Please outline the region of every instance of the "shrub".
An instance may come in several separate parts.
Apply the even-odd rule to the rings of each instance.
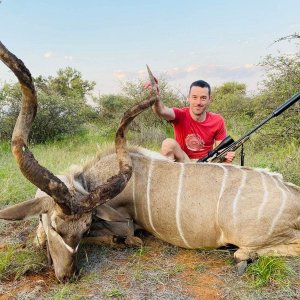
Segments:
[[[33,123],[29,138],[30,142],[40,143],[52,139],[57,139],[66,134],[73,134],[81,130],[82,124],[96,118],[96,112],[86,102],[86,97],[93,87],[95,83],[82,80],[81,75],[79,72],[70,68],[58,71],[58,76],[54,78],[52,77],[44,78],[40,76],[34,80],[35,82],[38,100],[38,111],[35,119]],[[15,123],[20,110],[21,100],[21,93],[19,84],[5,84],[0,92],[0,140],[10,140]]]

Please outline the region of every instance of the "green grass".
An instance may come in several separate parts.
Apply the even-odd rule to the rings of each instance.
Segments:
[[[246,273],[249,276],[252,287],[253,286],[256,288],[260,288],[264,286],[271,285],[276,285],[280,287],[289,287],[290,283],[289,277],[295,275],[295,272],[289,267],[284,259],[279,257],[260,256],[257,261],[248,266]]]
[[[132,256],[135,257],[141,257],[145,255],[149,250],[146,246],[140,246],[140,247],[136,249],[132,249],[133,253]]]
[[[53,296],[53,300],[60,300],[69,299],[73,299],[75,300],[74,296],[72,297],[73,290],[70,286],[69,284],[65,284],[62,288],[56,291]],[[82,298],[78,298],[78,296],[76,296],[77,298],[75,299],[80,299]]]
[[[198,264],[194,266],[194,270],[195,270],[200,273],[204,273],[208,268],[207,265],[206,265],[202,263],[201,263],[199,264]]]
[[[116,288],[113,288],[113,289],[107,292],[106,295],[107,297],[112,298],[121,298],[125,296],[125,293],[122,291]]]
[[[87,294],[91,295],[91,293],[94,293],[93,288],[93,282],[101,278],[101,274],[97,273],[90,272],[80,276],[80,279],[73,282],[69,282],[65,284],[57,283],[53,285],[48,293],[44,293],[43,298],[51,300],[81,300],[88,299]]]
[[[0,279],[7,277],[8,271],[10,264],[10,260],[11,262],[14,252],[14,248],[11,244],[11,246],[7,247],[6,251],[2,252],[0,252]]]
[[[27,247],[23,249],[18,248],[14,245],[9,245],[5,251],[0,251],[0,280],[12,278],[17,279],[27,273],[38,273],[47,267],[47,260],[46,255],[44,249],[34,249],[31,247]]]
[[[245,166],[260,168],[264,168],[268,169],[273,172],[277,172],[283,174],[284,181],[291,182],[295,184],[300,186],[300,146],[299,141],[291,141],[290,143],[282,145],[277,144],[271,145],[259,150],[255,150],[255,145],[256,139],[245,142]],[[234,163],[240,164],[240,147],[236,152],[236,158]]]
[[[99,146],[113,141],[112,137],[108,138],[100,134],[96,125],[91,126],[80,135],[71,136],[59,141],[53,141],[46,144],[34,145],[30,145],[30,148],[38,162],[55,174],[63,174],[72,164],[82,164],[86,161],[94,156],[98,150]],[[0,203],[0,207],[9,204],[17,203],[33,197],[37,188],[28,181],[21,173],[15,161],[7,143],[0,143],[0,180],[1,184]]]
[[[186,266],[182,264],[178,264],[174,265],[172,270],[171,273],[171,274],[175,274],[183,272],[186,268]]]

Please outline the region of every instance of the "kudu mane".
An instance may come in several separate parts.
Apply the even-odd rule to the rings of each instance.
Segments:
[[[98,150],[95,156],[89,160],[88,160],[81,165],[72,165],[64,174],[67,178],[69,182],[70,186],[71,186],[83,194],[88,194],[89,190],[84,181],[84,174],[92,168],[99,162],[104,158],[109,156],[115,154],[115,146],[112,144],[105,144],[102,148]],[[136,145],[128,145],[127,148],[130,155],[135,155],[147,157],[150,159],[155,159],[168,161],[168,159],[160,154],[156,152],[146,149]]]

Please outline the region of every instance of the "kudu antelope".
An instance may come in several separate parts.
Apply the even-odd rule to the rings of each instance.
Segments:
[[[119,193],[120,189],[108,198],[114,198],[100,206],[98,197],[91,206],[84,204],[90,209],[82,209],[79,203],[95,194],[93,191],[104,185],[115,174],[122,171],[122,155],[125,151],[99,157],[63,178],[68,188],[65,193],[45,189],[44,185],[34,183],[52,197],[38,193],[39,198],[18,205],[25,208],[20,212],[14,206],[0,212],[0,219],[22,219],[29,212],[37,214],[44,213],[44,229],[49,232],[47,238],[50,246],[51,240],[56,246],[55,250],[49,247],[52,258],[58,249],[63,249],[68,259],[66,263],[60,262],[53,265],[58,275],[57,269],[64,269],[58,273],[70,275],[74,270],[69,265],[74,262],[74,254],[80,239],[88,228],[90,229],[87,239],[92,242],[111,240],[113,236],[124,237],[126,244],[139,244],[141,240],[133,237],[133,228],[143,228],[159,238],[172,244],[186,248],[218,248],[232,243],[240,248],[235,252],[236,261],[244,265],[247,260],[258,255],[267,254],[290,256],[300,254],[300,188],[292,184],[284,182],[278,174],[272,174],[265,171],[225,164],[216,164],[180,163],[172,162],[157,153],[144,149],[138,148],[129,153],[132,163],[132,175],[123,191]],[[95,216],[91,225],[90,207],[94,210]],[[59,186],[57,178],[51,186]],[[75,200],[68,195],[78,195]],[[149,105],[155,101],[150,97]],[[129,166],[130,159],[126,158]],[[78,237],[74,243],[74,236]],[[60,225],[64,223],[65,229]]]
[[[98,184],[88,191],[84,188],[90,184],[79,174],[72,183],[64,176],[56,176],[37,162],[27,146],[29,132],[37,110],[37,98],[31,75],[25,65],[0,42],[0,59],[11,69],[18,79],[21,86],[22,96],[22,106],[12,136],[12,151],[21,171],[26,178],[39,188],[35,198],[0,211],[0,219],[11,220],[20,220],[33,215],[40,215],[41,222],[38,231],[38,237],[42,243],[47,240],[48,251],[53,263],[56,276],[61,281],[66,281],[75,273],[75,256],[81,239],[91,228],[92,218],[98,216],[107,219],[107,213],[112,220],[117,217],[120,222],[120,217],[117,212],[111,212],[110,208],[104,206],[101,210],[99,207],[122,191],[128,182],[132,174],[132,163],[126,147],[125,131],[132,120],[141,112],[152,105],[157,97],[151,94],[148,99],[131,108],[125,113],[116,133],[115,146],[119,167],[115,174],[114,174],[104,182]],[[134,238],[132,233],[128,234],[130,223],[127,219],[125,227],[121,225],[120,231],[123,236],[128,235],[124,242],[128,244],[140,242],[138,238]],[[43,240],[43,232],[47,238]]]

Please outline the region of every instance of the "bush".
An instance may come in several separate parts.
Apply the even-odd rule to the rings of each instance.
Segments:
[[[6,140],[6,141],[10,140],[11,135],[20,109],[20,100],[22,96],[20,88],[18,84],[5,84],[0,91],[0,140]]]
[[[160,97],[165,105],[168,107],[182,107],[188,105],[184,96],[177,91],[174,91],[168,84],[164,78],[159,78],[159,83]],[[138,102],[146,99],[149,94],[149,91],[144,89],[144,81],[138,80],[140,81],[133,81],[124,83],[122,89],[123,94],[134,102]],[[145,126],[161,126],[165,128],[167,123],[156,115],[150,110],[146,110],[139,118],[139,122]]]
[[[281,55],[277,57],[267,56],[261,64],[266,69],[266,78],[264,81],[259,95],[254,98],[252,104],[255,109],[255,113],[253,117],[253,122],[260,122],[270,114],[275,109],[299,91],[300,73],[300,51],[295,56],[291,57],[286,55]],[[276,144],[281,145],[292,140],[296,140],[300,141],[300,103],[299,101],[290,107],[275,119],[271,121],[272,125],[268,125],[264,126],[260,133],[264,142],[257,147]]]
[[[146,99],[149,95],[149,91],[145,90],[143,86],[145,82],[141,81],[131,81],[123,84],[122,90],[122,94],[118,95],[104,95],[99,97],[95,97],[94,100],[100,115],[101,122],[105,122],[116,128],[125,111],[136,103]],[[133,131],[138,132],[138,136],[134,136],[134,143],[152,145],[156,143],[160,144],[166,136],[172,135],[171,125],[167,122],[159,117],[150,109],[147,110],[136,118],[129,127]],[[180,107],[186,104],[182,98],[182,96],[172,90],[168,85],[164,79],[159,79],[160,96],[166,106],[172,107],[175,106]]]
[[[252,119],[254,113],[252,108],[250,105],[250,98],[246,96],[246,85],[236,82],[227,82],[220,86],[213,89],[212,94],[213,101],[210,106],[209,110],[216,113],[220,113],[224,117],[228,134],[230,133],[234,138],[238,138],[249,130],[253,126]]]
[[[87,118],[85,108],[77,98],[64,98],[59,95],[50,96],[43,93],[39,95],[39,105],[36,117],[33,123],[32,129],[29,137],[30,141],[38,143],[45,142],[46,140],[57,139],[64,135],[78,133],[82,128],[82,124],[87,121]]]
[[[119,95],[110,94],[108,95],[104,95],[93,99],[97,103],[101,121],[105,121],[109,123],[110,124],[117,124],[121,119],[125,111],[134,104],[133,100],[125,96]]]
[[[57,78],[52,77],[44,78],[40,76],[34,80],[36,88],[38,100],[38,111],[35,119],[28,139],[32,142],[39,143],[54,139],[59,139],[62,135],[69,134],[73,134],[81,130],[82,124],[97,117],[96,112],[86,102],[86,97],[93,87],[95,83],[82,80],[80,73],[70,68],[63,70],[59,70]],[[0,140],[10,140],[12,133],[20,108],[22,95],[20,89],[19,84],[5,84],[0,93]]]

